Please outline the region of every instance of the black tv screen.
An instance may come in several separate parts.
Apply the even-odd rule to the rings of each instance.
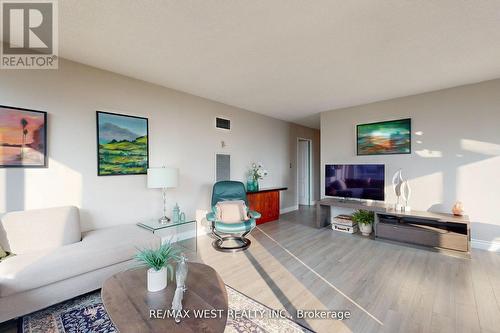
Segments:
[[[345,164],[327,164],[325,167],[325,195],[330,196],[348,198],[367,199],[380,201],[384,201],[385,197],[385,166],[382,164],[361,164],[357,165]]]

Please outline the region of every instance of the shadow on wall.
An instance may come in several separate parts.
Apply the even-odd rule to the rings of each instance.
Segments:
[[[465,138],[455,141],[447,147],[446,152],[438,149],[439,144],[432,146],[426,144],[425,133],[415,131],[414,154],[420,161],[409,167],[405,175],[423,175],[410,177],[410,183],[420,186],[419,191],[425,190],[427,200],[435,202],[427,207],[427,211],[450,213],[451,208],[456,201],[463,201],[466,212],[473,223],[473,238],[493,240],[494,235],[500,235],[500,222],[493,212],[494,203],[498,198],[498,188],[500,188],[500,178],[497,173],[500,168],[500,144]],[[442,187],[435,186],[435,182],[439,179],[442,183]],[[436,200],[438,196],[442,200]]]
[[[452,171],[443,172],[443,187],[450,193],[457,194],[457,185],[461,182],[457,175],[460,167],[500,156],[500,144],[468,139],[462,139],[453,147],[449,153],[444,153],[440,150],[434,149],[438,147],[430,147],[425,144],[425,137],[423,132],[416,132],[417,140],[415,140],[414,153],[419,157],[423,159],[433,160],[433,162],[426,164],[423,170],[425,174],[429,174],[441,172],[445,167]]]
[[[488,237],[483,237],[479,240],[473,236],[472,239],[474,241],[479,241],[492,242],[490,243],[486,243],[484,249],[490,251],[496,252],[500,251],[500,225],[496,225],[484,223],[473,223],[472,229],[473,228],[485,229],[488,230]]]
[[[196,219],[199,229],[198,231],[199,235],[203,233],[210,233],[210,222],[206,218],[206,213],[211,210],[211,204],[212,192],[213,184],[209,183],[204,184],[199,192],[198,197],[196,200],[197,204],[197,207],[195,211],[195,216],[192,216]],[[208,198],[203,195],[206,194]]]
[[[50,158],[50,168],[6,168],[4,171],[4,177],[0,183],[2,193],[0,209],[6,212],[65,206],[71,205],[81,207],[82,187],[82,178],[81,174],[68,166]]]
[[[8,168],[5,172],[5,195],[6,193],[5,202],[5,212],[24,210],[25,208],[25,173],[24,169]]]

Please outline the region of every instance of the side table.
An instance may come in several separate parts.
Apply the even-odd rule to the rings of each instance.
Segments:
[[[170,240],[172,236],[172,230],[176,238],[175,242],[185,248],[192,251],[197,252],[197,221],[193,219],[180,222],[171,222],[164,224],[160,223],[157,219],[151,219],[137,223],[138,226],[148,230],[158,235],[162,238],[162,243]],[[184,231],[180,232],[181,229],[185,229]]]

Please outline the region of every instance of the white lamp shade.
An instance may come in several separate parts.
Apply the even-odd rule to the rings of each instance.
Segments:
[[[149,168],[147,171],[147,184],[148,188],[174,188],[178,186],[179,172],[177,168],[165,167],[159,168]]]

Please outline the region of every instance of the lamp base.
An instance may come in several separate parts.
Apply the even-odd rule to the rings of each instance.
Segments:
[[[171,222],[171,219],[165,216],[163,216],[158,220],[160,224],[167,224]]]

